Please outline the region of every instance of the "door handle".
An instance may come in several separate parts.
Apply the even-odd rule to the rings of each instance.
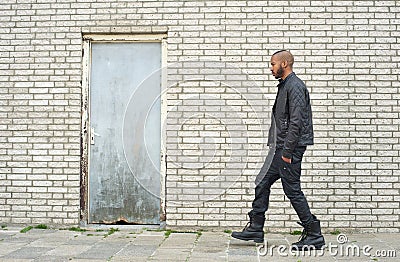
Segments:
[[[99,134],[95,133],[95,129],[94,128],[90,128],[90,144],[93,145],[95,144],[95,136],[100,136]]]
[[[95,135],[94,128],[91,128],[90,131],[90,144],[93,145],[94,145],[94,137]]]

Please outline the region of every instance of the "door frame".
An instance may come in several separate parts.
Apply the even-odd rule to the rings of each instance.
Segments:
[[[88,181],[89,177],[90,145],[90,100],[89,91],[91,68],[91,43],[95,42],[102,43],[116,43],[121,42],[125,43],[134,42],[156,42],[161,43],[161,95],[160,99],[161,105],[161,132],[160,136],[161,140],[160,156],[160,181],[161,185],[160,190],[160,227],[164,228],[166,219],[166,166],[166,133],[164,125],[164,121],[167,115],[167,98],[166,94],[167,86],[167,34],[119,34],[115,35],[95,34],[84,34],[82,40],[82,100],[81,137],[80,184],[80,225],[87,225],[89,220],[89,185]]]

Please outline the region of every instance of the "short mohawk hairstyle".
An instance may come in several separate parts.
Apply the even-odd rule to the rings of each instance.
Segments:
[[[290,51],[283,49],[278,51],[277,51],[274,53],[272,54],[275,55],[282,52],[289,52],[290,54]]]

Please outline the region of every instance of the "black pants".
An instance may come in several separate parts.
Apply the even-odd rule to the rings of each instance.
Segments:
[[[301,163],[306,147],[298,147],[293,151],[292,163],[287,163],[282,160],[282,149],[277,149],[274,156],[271,164],[269,168],[264,165],[260,172],[263,177],[255,189],[255,198],[252,204],[253,211],[255,214],[263,216],[268,209],[269,203],[270,189],[274,182],[280,178],[283,188],[285,194],[289,199],[297,214],[301,222],[305,224],[312,223],[313,219],[308,203],[301,189],[300,179],[301,173]]]

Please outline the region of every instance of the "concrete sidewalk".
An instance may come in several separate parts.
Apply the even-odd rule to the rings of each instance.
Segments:
[[[400,261],[400,234],[350,234],[337,236],[328,234],[325,235],[327,247],[324,251],[320,251],[291,254],[288,248],[299,237],[288,234],[265,234],[266,240],[264,245],[241,241],[231,238],[229,233],[221,232],[194,232],[182,233],[167,231],[148,230],[131,227],[118,227],[118,231],[108,227],[93,228],[87,231],[80,231],[76,229],[32,229],[24,233],[19,232],[22,228],[6,228],[0,229],[0,261],[197,261],[201,262],[214,261],[293,261],[297,262],[316,261]]]

